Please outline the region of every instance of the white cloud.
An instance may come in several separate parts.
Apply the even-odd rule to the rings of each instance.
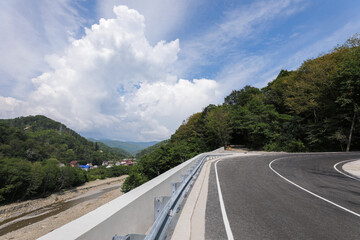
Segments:
[[[315,58],[321,54],[326,53],[333,50],[338,44],[343,44],[350,37],[359,31],[360,27],[360,17],[351,21],[332,32],[327,35],[319,37],[314,37],[315,32],[304,37],[307,42],[309,38],[310,40],[315,39],[317,40],[312,42],[294,52],[284,61],[283,65],[286,68],[293,70],[298,68],[302,62],[308,59]],[[294,40],[300,42],[305,40],[303,39],[299,38],[295,39],[287,44],[289,46],[284,46],[283,52],[291,45],[295,45]]]
[[[256,1],[247,6],[241,5],[224,14],[222,21],[200,33],[187,41],[183,44],[179,66],[183,72],[189,72],[194,66],[198,67],[201,63],[203,66],[217,64],[218,57],[225,59],[234,55],[241,54],[241,48],[246,49],[240,45],[251,39],[255,41],[259,41],[259,36],[267,27],[271,26],[271,20],[293,14],[304,9],[304,0],[271,0],[269,1]],[[236,53],[233,53],[234,49],[236,49]]]
[[[78,15],[70,0],[57,1],[0,1],[0,50],[1,54],[0,63],[0,73],[1,83],[0,94],[5,95],[12,95],[20,98],[32,87],[28,79],[37,75],[40,71],[44,71],[48,69],[43,60],[43,56],[48,52],[59,53],[68,44],[69,32],[75,33],[79,30],[83,20]]]
[[[160,139],[170,135],[181,123],[184,120],[192,114],[200,110],[212,101],[216,102],[220,100],[222,93],[218,89],[221,87],[213,80],[202,79],[190,81],[181,79],[175,84],[163,82],[157,82],[149,84],[142,84],[141,88],[132,96],[127,100],[126,109],[126,117],[133,119],[141,119],[138,123],[143,125],[135,127],[139,129],[143,137],[150,136],[156,136],[155,138]]]
[[[278,45],[270,51],[263,52],[261,55],[241,56],[238,60],[233,62],[225,67],[220,71],[215,79],[223,79],[222,85],[227,86],[228,91],[242,87],[247,84],[249,84],[260,88],[265,87],[268,83],[276,78],[281,69],[294,70],[298,69],[305,60],[318,57],[321,53],[326,53],[334,49],[337,44],[342,44],[360,28],[360,20],[355,19],[324,36],[315,36],[317,33],[316,29],[311,32],[307,30],[307,34],[290,34],[287,40]],[[237,87],[234,87],[235,83]]]
[[[137,0],[102,0],[98,2],[98,15],[107,18],[112,18],[114,15],[112,9],[114,5],[125,5],[138,11],[141,15],[145,16],[145,23],[147,27],[145,31],[146,36],[150,43],[155,43],[161,40],[165,40],[172,36],[174,32],[187,22],[186,20],[196,9],[204,0],[191,1],[193,0],[153,0],[149,1]]]
[[[247,56],[249,57],[244,57],[240,60],[232,63],[222,69],[218,74],[216,78],[223,79],[224,88],[228,93],[232,90],[238,89],[246,85],[254,85],[258,80],[262,79],[261,75],[262,76],[264,69],[268,69],[268,66],[271,66],[271,59],[267,56]]]
[[[159,140],[169,137],[182,121],[191,114],[200,110],[208,104],[220,97],[220,93],[216,90],[218,86],[215,81],[203,79],[190,81],[179,79],[171,73],[174,64],[177,60],[177,55],[180,50],[178,40],[168,42],[160,41],[154,46],[150,45],[145,36],[145,23],[144,17],[134,10],[129,9],[125,6],[113,7],[116,18],[108,19],[100,19],[99,24],[95,24],[89,29],[85,29],[85,34],[81,39],[73,40],[62,55],[58,54],[49,55],[46,59],[50,70],[32,79],[34,90],[26,97],[26,104],[13,98],[0,98],[7,116],[33,114],[43,114],[65,123],[70,127],[82,132],[91,132],[95,135],[126,140]]]
[[[17,117],[18,112],[24,110],[27,104],[24,102],[20,100],[10,97],[6,97],[0,96],[0,118],[10,118]]]
[[[313,35],[317,34],[316,30],[306,35],[299,36],[293,40],[293,36],[289,36],[289,40],[278,49],[267,53],[260,57],[262,59],[261,63],[266,62],[266,65],[261,64],[257,67],[258,76],[256,86],[259,87],[264,87],[269,82],[275,79],[281,69],[294,70],[298,69],[304,61],[310,59],[318,57],[321,54],[327,53],[333,50],[338,45],[343,43],[351,36],[357,32],[360,27],[360,19],[354,19],[339,28],[335,28],[333,32],[330,32],[326,35],[320,37],[316,37]],[[304,42],[312,42],[309,44],[304,44]],[[315,41],[312,39],[318,39]]]

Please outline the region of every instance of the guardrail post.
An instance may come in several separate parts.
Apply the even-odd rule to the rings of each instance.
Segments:
[[[154,222],[160,214],[162,210],[168,201],[169,201],[170,197],[168,196],[164,196],[160,197],[155,197],[154,200]]]

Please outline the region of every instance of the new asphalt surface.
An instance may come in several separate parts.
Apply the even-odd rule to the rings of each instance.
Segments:
[[[328,239],[360,239],[360,181],[345,176],[335,170],[333,166],[339,162],[352,159],[360,159],[360,153],[321,153],[319,154],[290,154],[245,156],[229,158],[219,161],[217,165],[218,175],[226,211],[234,239]],[[207,206],[206,207],[206,228],[205,239],[227,239],[223,218],[220,206],[214,166],[213,164],[210,174]],[[342,168],[340,163],[338,169]]]

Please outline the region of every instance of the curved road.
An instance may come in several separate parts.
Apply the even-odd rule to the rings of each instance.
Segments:
[[[320,154],[288,154],[247,156],[227,158],[217,163],[217,171],[223,200],[226,211],[230,229],[234,239],[356,239],[360,239],[360,181],[346,176],[333,169],[335,164],[345,160],[360,159],[360,153],[322,153]],[[214,163],[210,175],[210,180],[206,213],[206,239],[228,239],[229,234],[226,230],[220,205]],[[341,169],[342,162],[336,168]]]

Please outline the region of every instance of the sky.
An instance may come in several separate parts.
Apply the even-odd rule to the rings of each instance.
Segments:
[[[356,0],[220,0],[146,0],[2,0],[0,6],[0,119],[40,114],[61,122],[86,137],[131,141],[154,141],[168,139],[185,119],[210,104],[221,104],[224,98],[233,90],[238,90],[248,85],[262,88],[275,78],[281,69],[296,70],[304,61],[330,51],[353,35],[360,32],[360,1]]]

